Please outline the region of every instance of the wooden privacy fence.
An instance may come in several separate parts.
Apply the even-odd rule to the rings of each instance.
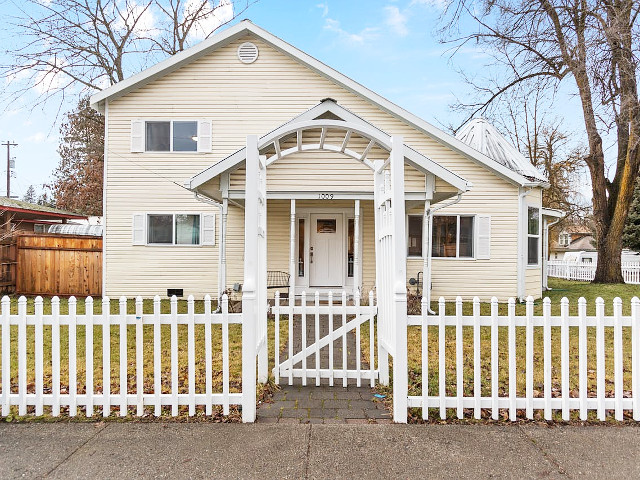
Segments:
[[[34,234],[23,234],[16,237],[17,259],[16,293],[28,295],[75,295],[79,296],[94,295],[102,295],[102,238],[85,236]]]
[[[555,277],[569,280],[590,281],[594,279],[597,265],[594,263],[577,263],[552,260],[547,261],[547,273],[549,277]],[[640,263],[634,262],[622,262],[622,273],[625,283],[630,284],[640,284]]]
[[[204,313],[195,313],[193,296],[188,297],[188,313],[178,313],[178,303],[175,295],[170,302],[170,313],[161,313],[161,299],[156,296],[153,302],[153,313],[143,313],[143,300],[139,296],[135,302],[135,314],[127,314],[127,301],[123,296],[119,302],[119,312],[111,315],[109,298],[102,298],[102,313],[94,313],[94,302],[90,296],[85,301],[86,314],[77,314],[77,300],[71,296],[68,303],[68,314],[60,314],[60,300],[55,296],[51,302],[51,314],[43,315],[43,300],[39,296],[35,301],[35,313],[27,315],[27,299],[21,296],[18,302],[18,314],[10,314],[10,298],[2,298],[1,321],[2,345],[2,372],[0,401],[3,416],[10,415],[10,406],[18,406],[18,415],[43,415],[45,405],[53,416],[60,415],[62,407],[66,407],[70,416],[77,415],[79,407],[84,407],[85,416],[93,416],[95,407],[100,407],[103,416],[109,416],[115,406],[121,416],[128,415],[130,406],[135,408],[135,415],[161,415],[164,407],[170,407],[170,415],[177,416],[181,405],[188,405],[188,415],[194,415],[198,406],[204,406],[206,415],[212,415],[212,405],[222,405],[224,414],[229,414],[229,406],[241,403],[242,393],[230,393],[230,353],[229,332],[233,325],[242,323],[242,314],[228,313],[228,298],[224,294],[219,313],[212,312],[210,296],[204,298]],[[214,349],[221,351],[221,382],[217,382],[214,390],[214,379],[220,380],[213,372]],[[170,339],[170,362],[163,351],[163,339]],[[221,329],[220,345],[215,345],[213,331]],[[145,345],[153,345],[151,358],[144,358]],[[101,364],[94,362],[97,348],[102,349]],[[186,348],[187,354],[186,362],[178,360]],[[204,360],[204,372],[201,363],[196,363],[196,354]],[[178,333],[186,328],[186,343]],[[11,376],[16,370],[11,360],[17,362],[17,379]],[[112,368],[117,368],[118,375],[112,379]],[[129,361],[128,352],[133,349],[133,357]],[[10,350],[17,342],[17,353]],[[77,334],[84,330],[84,339]]]
[[[542,411],[546,420],[551,420],[553,411],[561,411],[562,420],[571,420],[571,411],[577,411],[581,420],[587,420],[589,410],[595,410],[598,420],[606,420],[608,411],[613,411],[616,420],[623,420],[625,411],[631,413],[633,420],[640,420],[640,300],[635,296],[631,302],[631,315],[623,315],[622,302],[618,297],[613,302],[613,316],[605,316],[605,303],[600,297],[596,301],[596,315],[587,315],[587,303],[584,298],[578,299],[578,315],[570,315],[569,300],[562,298],[560,315],[551,315],[551,299],[544,298],[542,316],[534,316],[534,303],[531,297],[527,300],[526,315],[516,316],[514,299],[508,302],[508,315],[498,315],[498,299],[492,298],[490,315],[480,315],[480,300],[474,298],[472,315],[464,315],[462,299],[457,297],[454,316],[445,314],[445,301],[440,298],[438,315],[429,315],[426,303],[422,305],[422,315],[409,315],[408,325],[419,326],[421,331],[421,395],[408,396],[409,407],[421,407],[423,419],[429,418],[429,408],[438,409],[440,418],[446,418],[448,409],[455,409],[457,419],[472,415],[477,419],[481,418],[481,409],[490,409],[492,419],[499,419],[500,409],[507,409],[509,420],[516,420],[521,411],[528,420],[534,418],[534,410]],[[435,333],[438,339],[435,353],[430,346],[429,336]],[[437,382],[429,382],[429,371],[437,367]],[[455,355],[449,349],[452,334],[455,339]],[[455,370],[455,379],[448,378],[447,372]],[[613,359],[613,376],[607,373]],[[501,340],[507,336],[506,350]],[[429,360],[436,353],[435,365]],[[508,373],[501,379],[505,366]],[[486,356],[486,346],[491,352]],[[472,346],[467,343],[471,336]],[[630,372],[630,378],[624,378]]]

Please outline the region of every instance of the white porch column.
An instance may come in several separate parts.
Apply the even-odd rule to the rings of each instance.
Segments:
[[[361,252],[360,239],[360,200],[355,200],[354,203],[354,262],[353,268],[354,268],[353,274],[354,282],[354,298],[361,288],[360,267]]]
[[[295,305],[295,290],[297,274],[297,269],[296,246],[295,242],[296,236],[296,200],[291,198],[290,203],[290,252],[289,271],[290,275],[289,288],[289,305]]]
[[[430,200],[425,200],[424,207],[422,227],[422,246],[423,268],[423,275],[422,279],[423,285],[422,295],[430,307],[431,300],[431,268],[432,264],[431,260],[432,238],[432,217],[430,207]]]
[[[390,272],[393,276],[393,316],[395,325],[393,371],[393,393],[394,423],[407,423],[408,393],[408,366],[407,323],[406,262],[405,210],[404,173],[404,145],[402,136],[394,135],[391,139],[392,147],[390,160],[393,219],[393,261],[394,271]]]
[[[219,278],[219,298],[221,299],[226,287],[227,268],[226,257],[226,240],[227,226],[228,204],[228,198],[222,198],[222,205],[220,223],[220,247]]]
[[[258,172],[259,154],[257,144],[259,138],[255,135],[248,135],[246,141],[246,173],[245,206],[244,273],[242,305],[242,422],[254,422],[256,417],[256,382],[257,378],[256,365],[256,330],[258,326],[257,283],[259,271],[258,258]]]

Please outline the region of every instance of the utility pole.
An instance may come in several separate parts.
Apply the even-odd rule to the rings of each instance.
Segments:
[[[13,146],[18,146],[18,144],[9,141],[4,142],[2,145],[7,147],[7,178],[6,197],[10,199],[10,177],[11,173],[10,162],[11,157],[10,154],[10,147]]]

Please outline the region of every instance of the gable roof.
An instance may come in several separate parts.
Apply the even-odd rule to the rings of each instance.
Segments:
[[[547,178],[533,166],[529,160],[516,149],[493,125],[483,118],[474,118],[465,124],[456,134],[456,138],[462,141],[476,150],[498,162],[508,168],[534,181],[547,182]]]
[[[254,35],[277,50],[293,58],[306,67],[327,78],[351,92],[364,98],[381,109],[475,162],[487,168],[497,175],[519,186],[546,186],[545,182],[533,181],[505,166],[471,147],[453,136],[448,134],[339,72],[247,20],[243,20],[237,24],[217,33],[204,41],[114,85],[93,95],[90,100],[91,106],[98,111],[104,112],[105,101],[115,99],[143,86],[249,34]]]
[[[267,147],[278,141],[283,136],[302,127],[309,128],[314,122],[318,122],[318,126],[326,126],[346,129],[374,139],[376,144],[387,151],[391,150],[391,136],[364,119],[338,104],[332,99],[324,99],[321,103],[302,113],[283,125],[261,137],[258,142],[259,147]],[[471,183],[417,151],[403,144],[403,154],[405,162],[420,171],[433,174],[451,185],[461,193],[468,191],[472,187]],[[194,190],[215,177],[238,168],[246,159],[246,149],[242,148],[225,158],[207,168],[185,182],[185,187]],[[367,162],[363,153],[361,160]]]

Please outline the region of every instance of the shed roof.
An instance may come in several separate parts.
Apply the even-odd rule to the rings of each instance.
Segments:
[[[87,216],[51,207],[31,203],[15,199],[4,197],[0,197],[0,210],[26,213],[31,214],[41,214],[42,218],[49,217],[75,219],[86,219]]]

